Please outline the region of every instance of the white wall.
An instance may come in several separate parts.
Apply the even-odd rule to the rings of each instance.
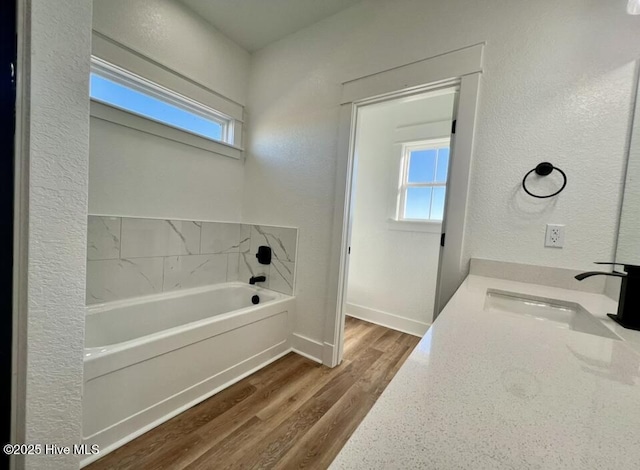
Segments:
[[[91,137],[89,213],[93,214],[198,220],[240,221],[244,170],[242,161],[214,154],[200,149],[91,117]]]
[[[30,76],[24,77],[25,94],[29,99],[27,122],[23,131],[28,135],[23,154],[27,168],[23,180],[28,206],[28,237],[26,249],[26,279],[22,276],[19,284],[26,289],[27,304],[20,317],[24,336],[19,336],[20,352],[26,354],[26,363],[20,360],[25,377],[25,405],[24,428],[17,437],[19,443],[73,445],[81,442],[82,390],[85,305],[84,299],[87,216],[87,188],[89,129],[89,101],[87,93],[91,36],[91,3],[81,0],[50,1],[46,0],[30,0],[30,49],[26,50],[26,60],[30,60]],[[26,457],[26,469],[78,469],[78,455],[43,455]]]
[[[617,249],[615,261],[625,263],[640,265],[640,170],[640,101],[637,97],[631,132],[632,132],[626,178],[618,239]]]
[[[626,15],[624,2],[582,0],[523,2],[452,0],[445,2],[418,0],[369,0],[286,38],[253,55],[249,101],[251,137],[246,169],[243,215],[252,220],[299,227],[298,302],[296,332],[322,341],[324,321],[335,312],[335,299],[327,299],[327,280],[338,275],[329,271],[329,261],[341,82],[487,40],[485,63],[478,114],[465,254],[476,257],[579,269],[590,268],[592,260],[612,258],[624,163],[625,140],[632,99],[633,62],[640,54],[638,18]],[[537,202],[524,196],[519,186],[523,174],[542,160],[549,160],[566,170],[570,183],[561,197]],[[563,250],[543,248],[545,223],[566,223],[566,245]]]
[[[402,142],[449,137],[454,101],[454,93],[418,99],[400,100],[361,108],[358,119],[356,155],[355,193],[347,299],[347,313],[369,321],[379,322],[387,326],[422,335],[432,321],[440,250],[440,233],[437,228],[432,232],[399,230],[397,226],[389,222],[397,196],[399,169],[402,153]]]
[[[243,183],[243,161],[223,157],[200,149],[120,126],[112,123],[91,118],[91,148],[89,212],[93,214],[210,220],[240,221]],[[94,0],[93,29],[100,33],[240,104],[245,105],[250,57],[248,53],[220,33],[181,3],[174,0]]]
[[[179,73],[242,105],[246,104],[246,98],[250,60],[250,54],[214,28],[185,5],[177,0],[93,0],[93,29],[98,32]]]

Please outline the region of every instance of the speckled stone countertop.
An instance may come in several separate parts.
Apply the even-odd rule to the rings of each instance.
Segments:
[[[470,275],[418,345],[332,464],[333,469],[640,469],[640,333],[625,330],[606,317],[606,312],[616,312],[616,303],[602,295]],[[560,328],[549,322],[523,316],[484,311],[486,289],[495,289],[579,303],[624,340],[615,340]]]

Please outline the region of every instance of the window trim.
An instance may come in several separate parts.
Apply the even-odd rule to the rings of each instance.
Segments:
[[[100,58],[92,55],[91,60],[91,72],[139,92],[144,93],[187,111],[220,124],[222,128],[222,140],[212,139],[140,114],[128,110],[108,102],[92,97],[90,111],[91,117],[110,122],[129,128],[212,152],[224,156],[237,159],[242,159],[243,148],[233,142],[239,138],[236,132],[236,127],[239,123],[241,129],[242,123],[228,115],[143,77]]]
[[[222,142],[209,139],[182,130],[123,110],[119,108],[107,105],[97,101],[90,102],[90,114],[92,119],[96,119],[114,124],[158,137],[164,139],[176,142],[210,152],[217,155],[237,159],[243,159],[243,148],[235,146]]]
[[[234,118],[240,129],[244,119],[244,105],[215,91],[199,81],[189,76],[183,71],[177,71],[168,65],[158,61],[139,51],[114,40],[100,33],[94,29],[92,36],[92,55],[100,58],[110,63],[115,64],[138,75],[146,78],[169,89],[173,90]],[[240,145],[237,134],[235,145]]]
[[[396,208],[394,222],[402,223],[406,230],[409,227],[417,227],[421,224],[428,224],[432,226],[436,225],[441,226],[443,220],[433,219],[413,219],[404,217],[406,206],[406,197],[408,189],[414,187],[447,187],[447,181],[443,182],[413,183],[408,182],[409,165],[411,152],[423,150],[430,150],[442,148],[446,144],[450,149],[451,137],[444,137],[410,142],[402,144],[400,171],[398,189]],[[436,160],[435,174],[437,175],[437,158]],[[432,212],[430,206],[429,214]],[[433,203],[433,199],[431,199],[431,204]],[[398,226],[398,224],[392,224]]]
[[[391,218],[387,222],[387,227],[391,230],[411,232],[423,232],[436,234],[440,234],[442,229],[442,222],[433,220],[398,220]]]

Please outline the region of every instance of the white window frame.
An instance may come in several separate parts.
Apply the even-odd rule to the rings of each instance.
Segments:
[[[406,197],[408,189],[414,187],[447,187],[447,182],[438,182],[412,183],[408,182],[410,157],[412,152],[416,151],[440,149],[444,147],[450,148],[450,137],[411,142],[403,144],[400,173],[400,178],[398,186],[397,199],[394,222],[407,223],[406,228],[416,228],[420,225],[427,225],[431,226],[435,229],[439,229],[443,220],[435,219],[413,219],[404,217],[406,205]],[[436,163],[435,173],[437,176],[437,158]],[[433,199],[431,199],[431,204],[433,203]]]
[[[242,158],[242,148],[237,144],[239,139],[236,133],[237,120],[230,116],[195,100],[96,56],[91,57],[91,72],[126,87],[153,97],[191,113],[212,121],[220,125],[222,129],[221,140],[213,139],[134,112],[105,101],[91,97],[91,116],[160,137],[179,142],[225,156],[238,159]]]

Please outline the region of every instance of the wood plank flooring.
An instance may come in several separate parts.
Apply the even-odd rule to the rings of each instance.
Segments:
[[[116,469],[120,470],[135,469],[207,470],[218,469],[321,469],[327,468],[418,342],[419,338],[356,319],[346,317],[344,360],[340,366],[331,369],[292,353],[157,427],[85,468],[89,470]]]

